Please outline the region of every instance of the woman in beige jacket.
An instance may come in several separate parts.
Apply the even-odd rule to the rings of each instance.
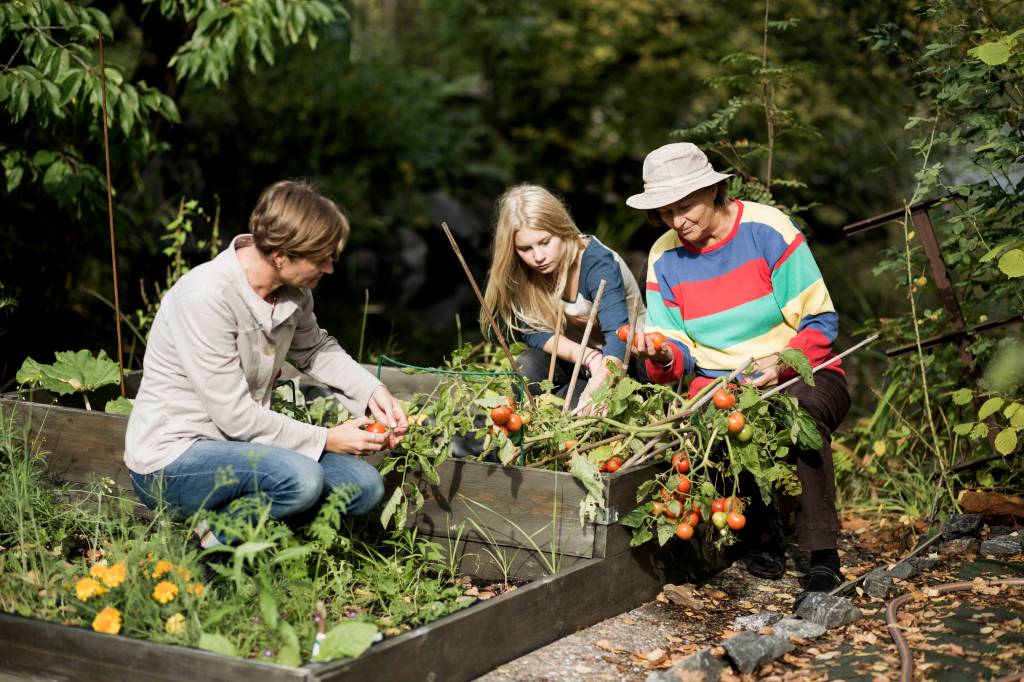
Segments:
[[[310,510],[339,484],[350,483],[358,490],[348,507],[350,515],[364,514],[375,506],[384,493],[378,470],[357,456],[400,443],[408,424],[401,407],[383,384],[356,362],[316,322],[311,291],[323,275],[330,274],[349,233],[348,221],[334,203],[303,182],[282,181],[264,190],[250,218],[250,234],[238,235],[220,255],[183,276],[164,296],[152,329],[144,360],[143,380],[130,417],[126,437],[125,460],[138,495],[152,509],[160,499],[185,516],[201,509],[221,510],[238,498],[254,496],[270,503],[272,517],[280,518]],[[374,433],[363,428],[373,420],[362,415],[331,429],[310,425],[269,410],[273,385],[284,360],[337,391],[337,397],[353,415],[371,414],[388,427],[387,433]],[[205,527],[198,529],[204,545],[215,544],[218,538]]]

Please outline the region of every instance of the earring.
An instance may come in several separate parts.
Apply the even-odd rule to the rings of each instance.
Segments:
[[[277,269],[280,270],[282,269],[283,265],[284,264],[280,261],[277,261],[276,264]]]

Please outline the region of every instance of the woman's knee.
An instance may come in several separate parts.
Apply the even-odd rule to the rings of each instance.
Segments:
[[[320,466],[315,461],[303,458],[294,462],[283,472],[279,472],[267,481],[270,485],[263,486],[262,494],[269,496],[272,507],[272,514],[276,519],[304,511],[314,506],[320,498],[324,489],[324,474]]]
[[[349,507],[347,511],[349,515],[358,516],[366,514],[377,506],[383,498],[385,490],[383,479],[378,470],[374,467],[361,459],[355,458],[355,462],[360,466],[352,467],[352,478],[351,482],[359,487],[359,496]]]

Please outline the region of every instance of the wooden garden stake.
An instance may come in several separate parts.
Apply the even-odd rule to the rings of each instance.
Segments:
[[[859,342],[845,351],[822,363],[812,368],[812,374],[817,372],[837,362],[844,357],[878,339],[880,335],[876,333]],[[765,399],[802,380],[802,377],[798,376],[790,380],[771,389],[762,394],[761,398]]]
[[[560,341],[561,334],[564,316],[564,309],[560,303],[558,309],[557,318],[554,331],[554,343],[548,370],[547,379],[549,383],[553,382],[554,372],[557,360],[557,352]]]
[[[636,332],[636,322],[639,316],[640,305],[640,299],[635,302],[629,321],[630,329],[626,342],[626,348],[623,359],[623,367],[627,374]]]
[[[586,353],[588,341],[593,327],[594,321],[597,316],[602,297],[606,286],[606,280],[601,279],[581,342],[581,351],[580,355],[575,362],[563,408],[563,415],[568,412],[571,401],[583,358]]]
[[[457,257],[461,264],[485,314],[494,335],[510,362],[512,370],[520,374],[517,364],[490,310],[487,306],[477,283],[454,238],[446,222],[442,222],[442,227]],[[536,407],[535,399],[529,389],[528,383],[523,379],[524,392],[531,406]]]
[[[117,348],[117,359],[120,377],[120,391],[121,397],[126,397],[125,374],[123,360],[123,344],[121,330],[121,315],[119,303],[119,293],[115,234],[113,216],[111,172],[110,167],[110,151],[108,131],[108,117],[106,91],[105,62],[102,35],[98,40],[99,64],[99,77],[101,88],[102,121],[106,174],[106,185],[108,204],[108,215],[112,270]]]

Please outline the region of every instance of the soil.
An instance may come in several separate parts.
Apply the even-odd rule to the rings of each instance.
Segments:
[[[790,551],[786,575],[776,582],[748,575],[741,560],[699,585],[666,590],[683,604],[672,603],[663,590],[658,599],[580,631],[504,665],[477,680],[481,682],[597,680],[643,681],[654,671],[667,670],[687,656],[736,634],[734,623],[739,616],[772,610],[790,616],[806,557]],[[901,611],[900,619],[914,655],[919,679],[990,679],[1024,669],[1024,588],[1005,588],[995,595],[978,591],[928,597],[928,587],[956,580],[1024,576],[1024,558],[1020,554],[1008,561],[996,561],[971,555],[945,556],[936,553],[927,556],[942,559],[932,568],[900,585],[900,594],[913,589],[916,599]],[[818,640],[799,642],[794,651],[744,677],[727,668],[722,680],[863,680],[878,682],[898,677],[899,657],[885,626],[885,601],[869,597],[859,590],[850,597],[865,616],[849,626],[831,630]],[[923,523],[882,516],[866,517],[850,514],[845,515],[839,548],[846,578],[858,577],[879,566],[894,563],[911,549],[927,528]]]

